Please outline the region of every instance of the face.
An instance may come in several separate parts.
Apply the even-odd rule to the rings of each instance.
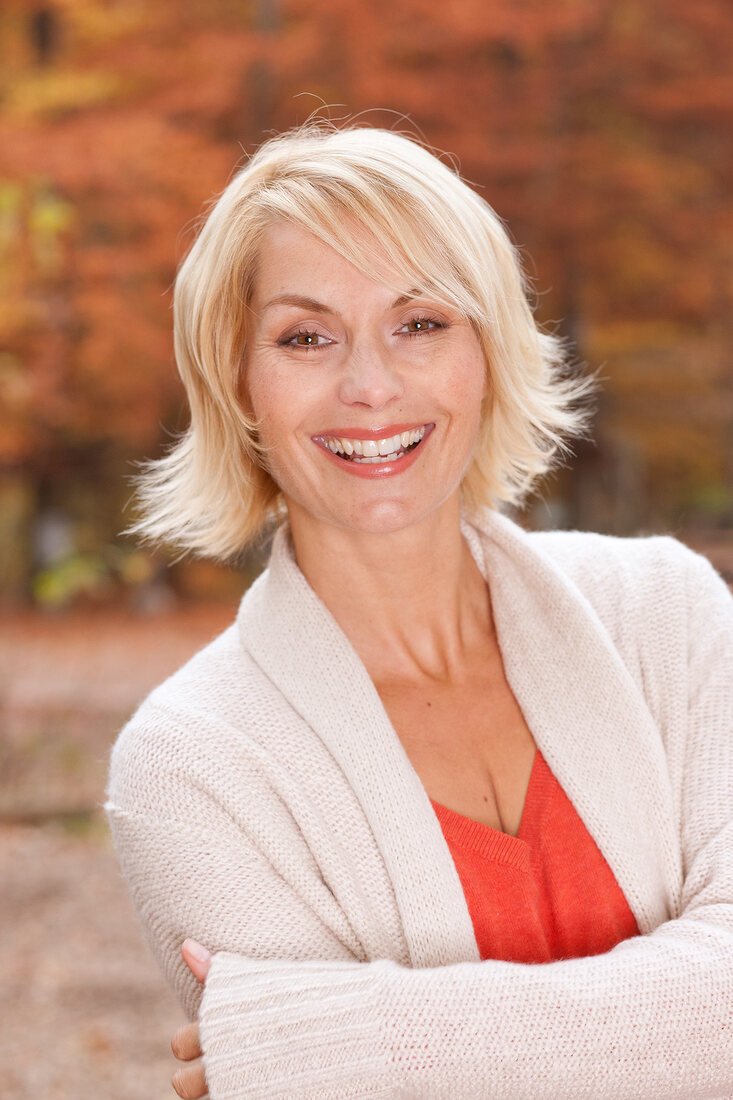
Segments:
[[[417,523],[455,498],[475,447],[487,377],[484,357],[473,328],[455,309],[405,287],[403,293],[369,278],[308,232],[286,222],[273,224],[263,240],[251,308],[250,333],[245,360],[245,390],[266,451],[266,465],[286,499],[293,531],[323,532],[323,524],[357,532],[386,533]]]

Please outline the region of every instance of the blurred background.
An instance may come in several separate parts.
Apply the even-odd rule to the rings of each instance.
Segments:
[[[116,871],[100,810],[108,751],[117,729],[147,690],[231,620],[239,596],[262,563],[253,557],[237,571],[150,554],[123,537],[135,461],[155,455],[187,421],[172,355],[170,284],[206,202],[224,187],[234,166],[269,132],[292,126],[326,103],[333,119],[365,111],[364,122],[420,133],[430,145],[453,156],[462,173],[504,218],[531,277],[539,320],[569,339],[577,356],[603,378],[593,441],[577,448],[572,466],[549,479],[522,519],[531,526],[576,526],[619,534],[667,530],[705,552],[733,580],[733,147],[733,11],[728,0],[459,0],[443,6],[415,0],[53,0],[5,0],[0,9],[0,819],[2,1009],[3,1096],[158,1100],[169,1093],[167,1041],[180,1016],[146,952]]]

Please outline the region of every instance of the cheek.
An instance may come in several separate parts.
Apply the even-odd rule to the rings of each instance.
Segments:
[[[283,387],[276,369],[269,368],[267,363],[261,363],[255,358],[245,365],[243,373],[241,390],[244,408],[260,426],[260,436],[276,434],[278,420],[287,407],[287,403],[283,400]]]
[[[481,395],[483,401],[490,395],[491,387],[490,372],[488,364],[483,359],[481,364],[482,372]]]
[[[258,442],[263,449],[259,454],[258,461],[279,485],[280,479],[275,468],[277,464],[275,457],[282,449],[282,432],[278,423],[278,403],[276,390],[270,383],[272,378],[256,364],[257,363],[245,363],[240,384],[240,400],[243,411],[256,424],[256,435]]]
[[[247,416],[253,419],[256,419],[255,405],[252,390],[252,365],[248,363],[247,358],[243,356],[240,366],[237,391],[240,406]]]
[[[479,345],[474,349],[473,374],[475,387],[479,395],[479,398],[482,402],[487,396],[490,389],[490,373],[487,360]]]
[[[468,358],[465,368],[456,379],[454,390],[455,400],[458,406],[462,408],[463,416],[468,423],[474,421],[477,423],[481,420],[486,401],[490,393],[490,386],[487,368],[484,359],[474,354]]]
[[[490,393],[490,376],[489,361],[476,333],[472,330],[472,336],[470,340],[466,358],[467,366],[465,382],[466,393],[473,392],[481,403]]]
[[[476,426],[478,430],[483,419],[485,411],[490,407],[491,397],[491,387],[488,367],[482,355],[476,366],[476,371],[474,377],[474,393],[475,397],[474,401],[475,407]]]
[[[260,462],[282,490],[292,492],[294,485],[303,477],[304,459],[303,447],[307,444],[306,411],[309,407],[309,398],[306,386],[294,379],[292,370],[282,369],[278,363],[255,363],[247,373],[245,391],[250,412],[257,426],[257,434],[261,447]]]

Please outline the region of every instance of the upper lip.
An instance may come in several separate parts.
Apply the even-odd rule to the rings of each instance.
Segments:
[[[430,422],[417,422],[413,421],[391,425],[375,429],[370,429],[357,427],[347,428],[335,428],[320,432],[313,436],[314,439],[331,438],[341,438],[361,440],[378,440],[402,433],[402,432],[415,430],[427,426]]]

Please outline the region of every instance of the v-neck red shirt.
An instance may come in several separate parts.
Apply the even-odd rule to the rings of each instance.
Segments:
[[[613,873],[541,753],[536,751],[518,836],[508,835],[432,802],[450,850],[463,887],[481,958],[528,963],[537,963],[604,953],[626,938],[638,935],[638,926]]]

